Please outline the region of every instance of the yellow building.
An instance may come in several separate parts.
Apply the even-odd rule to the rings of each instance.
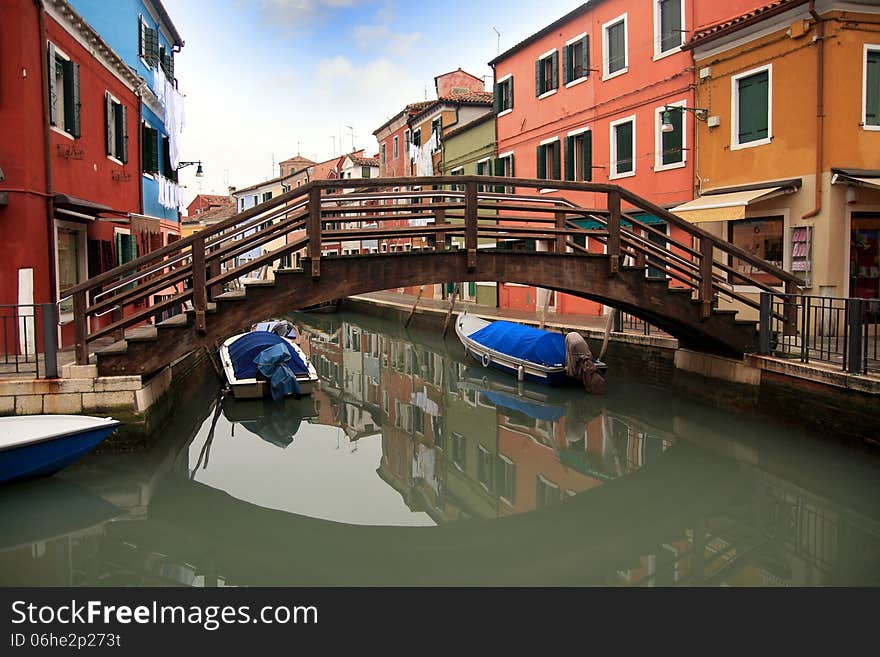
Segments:
[[[695,59],[697,135],[696,142],[696,199],[672,210],[679,215],[804,279],[806,293],[825,296],[880,298],[880,38],[880,6],[873,0],[782,0],[750,14],[697,32],[687,45]],[[735,261],[729,264],[736,270],[743,265]]]

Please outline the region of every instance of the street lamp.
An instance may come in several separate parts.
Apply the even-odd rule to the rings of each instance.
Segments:
[[[193,165],[197,165],[197,169],[195,175],[198,178],[202,178],[204,175],[201,161],[188,161],[186,162],[180,162],[178,166],[177,165],[177,170]]]
[[[696,108],[681,106],[664,106],[662,118],[661,133],[667,133],[672,132],[676,129],[672,122],[672,112],[675,111],[681,112],[686,111],[692,111],[696,119],[705,122],[707,122],[709,110],[704,108]]]

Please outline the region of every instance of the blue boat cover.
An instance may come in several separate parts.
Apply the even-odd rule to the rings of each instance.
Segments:
[[[235,374],[238,379],[256,378],[258,369],[255,361],[261,352],[270,347],[281,344],[290,353],[290,359],[287,365],[295,374],[304,374],[308,372],[307,366],[288,342],[276,334],[264,331],[254,331],[243,335],[229,346],[228,350]]]
[[[272,399],[278,401],[291,394],[300,394],[301,390],[295,375],[288,366],[290,359],[290,352],[285,344],[277,344],[262,351],[255,360],[258,371],[269,381]]]
[[[492,391],[486,391],[481,393],[498,407],[502,407],[519,412],[531,418],[548,421],[557,421],[565,415],[565,408],[561,406],[540,404],[527,401],[523,399]]]
[[[486,347],[515,358],[547,366],[565,366],[565,351],[564,336],[560,333],[554,333],[531,327],[504,321],[496,321],[468,336],[473,340]]]

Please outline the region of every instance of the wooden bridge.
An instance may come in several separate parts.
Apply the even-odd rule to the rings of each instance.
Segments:
[[[717,308],[720,297],[757,310],[758,301],[739,291],[743,286],[771,292],[795,293],[799,279],[616,185],[492,177],[457,176],[391,179],[314,181],[62,292],[73,299],[77,363],[86,364],[97,340],[115,338],[116,342],[96,353],[100,374],[150,374],[194,349],[207,348],[258,320],[333,299],[390,288],[453,281],[494,281],[531,285],[575,295],[624,310],[674,335],[685,348],[737,356],[757,349],[757,321],[738,319],[736,311]],[[376,252],[347,255],[322,255],[322,244],[371,241]],[[230,291],[230,285],[266,267],[274,267],[274,280],[261,280]],[[647,213],[670,225],[669,235],[644,220]],[[514,245],[538,241],[546,251],[514,250]],[[162,322],[158,318],[183,306],[188,310]],[[299,267],[281,267],[300,253]],[[748,266],[749,276],[734,266],[733,258]],[[781,317],[793,324],[795,315],[783,308]],[[416,248],[391,252],[404,242]],[[552,184],[557,193],[549,195],[544,188]]]

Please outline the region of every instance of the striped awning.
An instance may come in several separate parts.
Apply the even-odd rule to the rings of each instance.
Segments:
[[[697,223],[740,220],[746,218],[746,210],[749,205],[756,202],[767,200],[786,193],[785,188],[781,187],[766,188],[715,194],[708,194],[673,208],[671,212],[692,223]]]

